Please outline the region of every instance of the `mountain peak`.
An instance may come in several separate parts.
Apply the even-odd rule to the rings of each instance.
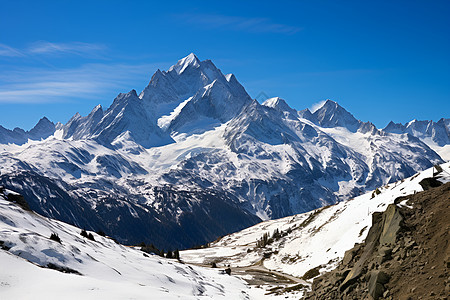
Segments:
[[[168,70],[169,72],[174,70],[177,74],[181,74],[182,73],[189,67],[199,67],[200,65],[200,61],[196,55],[192,53],[189,54],[189,55],[181,59],[174,65]]]
[[[351,131],[356,132],[359,126],[359,121],[350,113],[342,107],[336,102],[328,99],[324,103],[320,108],[316,110],[313,114],[317,119],[320,125],[324,127],[334,127],[338,126],[341,127],[345,127]]]
[[[278,97],[274,97],[266,100],[262,103],[262,105],[273,108],[279,104],[285,104],[285,100]]]
[[[274,98],[270,98],[263,102],[262,105],[268,107],[275,109],[281,112],[294,114],[292,115],[296,116],[297,115],[297,111],[293,109],[287,104],[285,100],[279,97],[272,97]]]
[[[40,119],[37,123],[31,130],[27,132],[29,136],[29,138],[39,140],[37,139],[46,138],[55,132],[55,124],[49,120],[48,119],[48,118],[44,116],[44,117]]]
[[[324,108],[329,109],[339,109],[337,108],[341,107],[338,103],[332,100],[328,99],[324,102],[324,103],[321,108],[318,109],[320,109]]]

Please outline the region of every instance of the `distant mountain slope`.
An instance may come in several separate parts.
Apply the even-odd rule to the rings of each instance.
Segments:
[[[35,125],[35,127],[28,131],[24,131],[23,129],[17,128],[12,129],[14,130],[9,130],[1,126],[0,127],[0,144],[6,144],[11,143],[20,145],[24,144],[29,140],[39,140],[44,139],[54,134],[55,130],[55,124],[47,119],[48,118],[44,117]]]
[[[378,129],[371,123],[358,120],[337,103],[329,100],[313,113],[309,110],[295,111],[281,98],[272,98],[261,104],[251,98],[233,74],[224,75],[210,60],[201,61],[192,53],[165,71],[157,70],[144,90],[139,94],[134,90],[117,96],[109,108],[96,107],[86,116],[75,114],[67,124],[54,124],[45,119],[32,130],[17,137],[9,131],[3,135],[0,127],[0,181],[23,194],[38,212],[96,231],[99,226],[122,242],[141,241],[158,243],[159,247],[174,246],[185,248],[252,225],[263,219],[279,218],[307,211],[359,195],[367,190],[408,177],[444,160],[427,144],[427,139],[407,133],[393,133]],[[162,238],[169,231],[172,239],[167,245]]]
[[[416,137],[420,139],[428,145],[440,155],[446,161],[450,160],[450,119],[441,118],[438,122],[428,121],[422,121],[414,120],[404,125],[402,124],[390,122],[383,130],[387,132],[402,134],[403,133],[407,133]]]

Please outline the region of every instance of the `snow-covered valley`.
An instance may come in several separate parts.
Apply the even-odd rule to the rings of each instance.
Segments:
[[[0,197],[0,297],[7,299],[34,299],[38,298],[55,299],[95,299],[108,297],[114,299],[144,299],[151,295],[152,299],[191,299],[206,298],[221,299],[229,298],[233,299],[298,298],[307,290],[311,281],[301,279],[307,271],[316,268],[321,272],[333,269],[346,251],[364,239],[371,224],[373,212],[382,211],[398,197],[420,192],[422,188],[419,182],[434,175],[436,169],[430,168],[404,180],[393,183],[347,201],[306,213],[275,220],[266,221],[236,233],[224,237],[210,244],[208,248],[182,251],[180,255],[182,263],[140,251],[138,247],[128,247],[118,244],[110,238],[93,233],[93,240],[80,236],[81,229],[34,213],[19,206],[24,201],[17,201],[17,194],[2,187]],[[450,182],[450,163],[441,165],[443,171],[438,175],[441,182]],[[256,245],[266,232],[272,240],[265,245]],[[62,242],[50,239],[51,234],[56,234]],[[231,276],[225,274],[224,269],[231,266]],[[218,268],[210,268],[214,262]]]

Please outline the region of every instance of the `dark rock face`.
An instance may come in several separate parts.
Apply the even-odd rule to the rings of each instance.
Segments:
[[[18,194],[6,193],[5,188],[2,186],[0,186],[0,194],[4,196],[6,200],[15,203],[21,207],[23,209],[28,211],[32,211],[31,210],[27,202],[22,195]]]
[[[130,195],[126,198],[122,195],[105,193],[98,190],[90,190],[88,194],[72,186],[40,175],[31,171],[25,171],[12,175],[6,175],[0,176],[0,185],[8,186],[20,193],[24,197],[18,195],[8,200],[26,204],[35,212],[92,231],[102,231],[124,244],[135,245],[143,242],[156,245],[160,249],[184,249],[198,245],[202,245],[228,233],[238,231],[262,221],[241,207],[238,200],[228,193],[211,190],[180,191],[169,187],[153,187],[153,192],[157,195],[158,209],[153,206],[141,202],[137,195]],[[100,199],[94,206],[90,200],[91,198]],[[175,219],[173,214],[178,211],[181,211]],[[39,193],[34,193],[39,186]],[[38,198],[36,194],[43,196]]]
[[[448,230],[450,226],[450,183],[413,195],[400,197],[382,213],[373,213],[373,224],[364,243],[356,245],[345,253],[344,258],[336,269],[319,277],[314,280],[311,292],[307,294],[305,299],[405,299],[446,299],[450,291],[450,252],[448,240]],[[407,199],[407,206],[400,204]]]

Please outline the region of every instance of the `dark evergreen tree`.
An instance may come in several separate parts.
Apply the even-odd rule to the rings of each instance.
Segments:
[[[81,229],[83,230],[80,232],[80,235],[86,238],[88,238],[88,235],[85,229]]]
[[[61,243],[61,239],[59,238],[58,234],[54,233],[52,233],[50,237],[50,239],[59,243]]]

